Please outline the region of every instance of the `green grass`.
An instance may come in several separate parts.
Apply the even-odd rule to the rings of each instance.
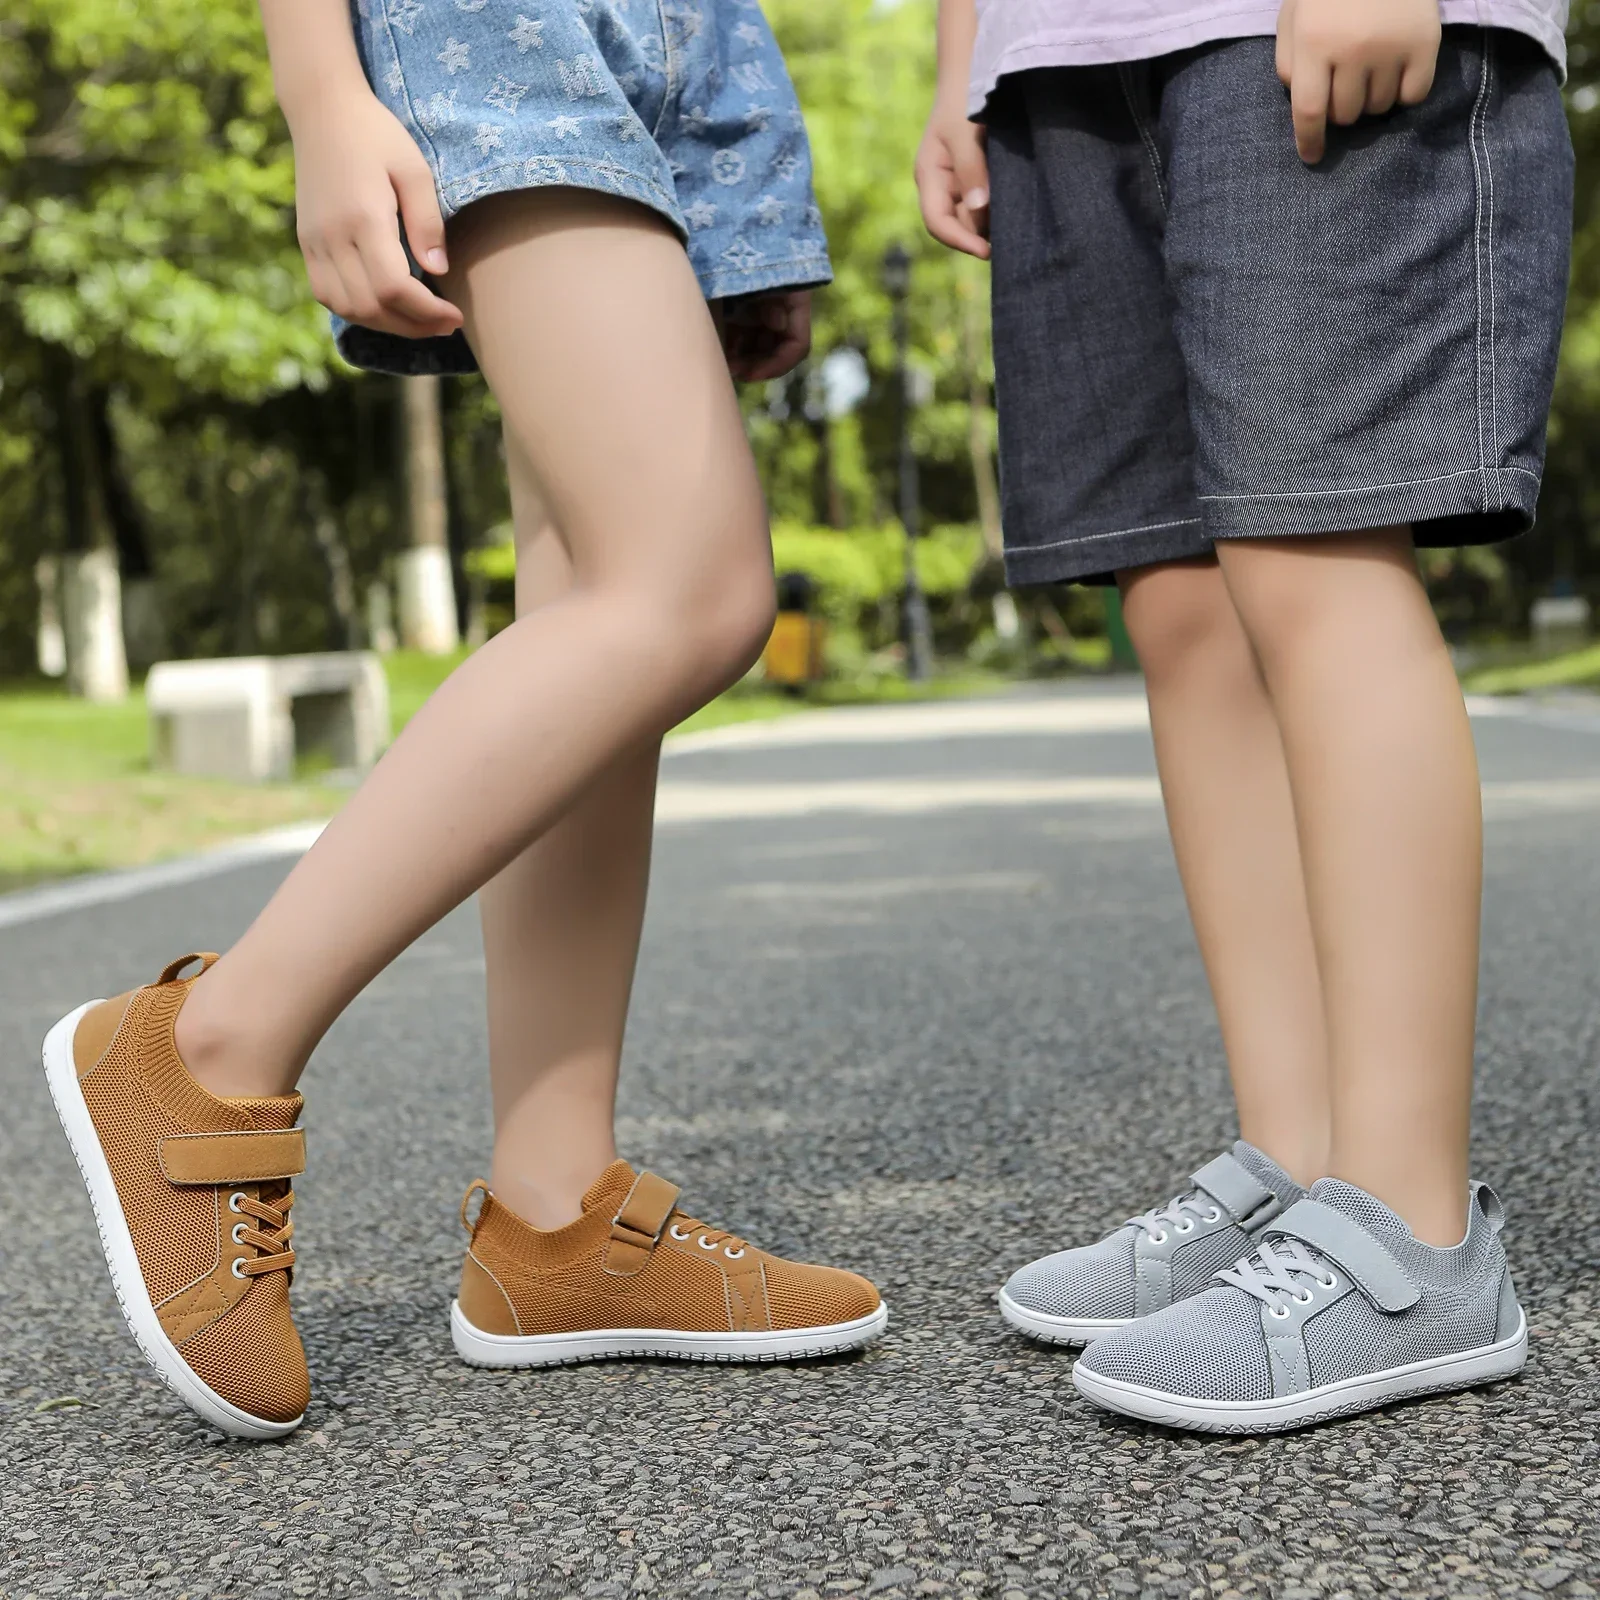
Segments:
[[[314,766],[301,770],[290,784],[242,785],[155,772],[149,765],[146,707],[139,692],[120,705],[100,706],[72,699],[58,688],[39,686],[0,691],[0,891],[81,872],[134,865],[183,854],[270,827],[327,816],[337,809],[350,790],[320,782]],[[681,731],[699,731],[727,724],[793,714],[815,704],[833,705],[947,696],[993,689],[1005,681],[993,675],[955,673],[917,690],[894,677],[826,685],[802,698],[743,684],[688,718]],[[398,732],[460,660],[400,652],[386,660],[394,728]]]
[[[1464,687],[1470,692],[1493,695],[1521,694],[1563,689],[1600,688],[1600,643],[1556,656],[1487,667],[1466,673],[1463,679]]]
[[[330,814],[343,792],[312,782],[251,786],[188,778],[150,770],[144,701],[140,694],[116,706],[89,705],[48,687],[0,693],[0,890],[84,871],[131,865],[197,850],[240,835]]]

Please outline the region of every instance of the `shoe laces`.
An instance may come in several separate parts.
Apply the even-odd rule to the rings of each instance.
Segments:
[[[727,1259],[736,1260],[744,1256],[748,1248],[746,1241],[726,1230],[718,1229],[697,1220],[680,1211],[674,1211],[670,1217],[668,1231],[672,1238],[680,1242],[693,1241],[709,1255],[720,1249]]]
[[[233,1242],[252,1246],[259,1254],[236,1262],[234,1273],[241,1277],[254,1277],[281,1270],[292,1271],[296,1257],[290,1243],[294,1228],[289,1216],[294,1200],[293,1190],[286,1185],[270,1201],[264,1196],[253,1198],[241,1190],[230,1194],[227,1204],[230,1212],[254,1220],[235,1223],[232,1232]]]
[[[1289,1315],[1289,1302],[1308,1305],[1313,1299],[1309,1286],[1301,1280],[1309,1279],[1325,1290],[1337,1287],[1337,1279],[1320,1255],[1296,1238],[1282,1236],[1265,1240],[1249,1255],[1232,1267],[1216,1274],[1217,1280],[1242,1289],[1265,1303],[1274,1317],[1281,1320]]]
[[[1131,1224],[1144,1228],[1153,1244],[1165,1243],[1169,1226],[1176,1232],[1188,1234],[1195,1226],[1195,1218],[1208,1222],[1221,1221],[1222,1211],[1202,1190],[1191,1190],[1177,1197],[1166,1205],[1146,1212],[1129,1220]]]

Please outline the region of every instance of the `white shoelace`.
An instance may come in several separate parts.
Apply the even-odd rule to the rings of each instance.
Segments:
[[[1165,1206],[1153,1209],[1131,1219],[1130,1222],[1143,1227],[1154,1242],[1159,1243],[1164,1241],[1169,1222],[1179,1232],[1188,1233],[1194,1224],[1185,1217],[1188,1213],[1203,1221],[1212,1222],[1220,1220],[1222,1213],[1210,1198],[1197,1189],[1179,1196]]]
[[[1242,1289],[1263,1301],[1277,1315],[1287,1315],[1287,1302],[1291,1299],[1303,1305],[1310,1302],[1311,1294],[1297,1279],[1304,1277],[1312,1278],[1323,1289],[1335,1288],[1337,1280],[1321,1258],[1298,1239],[1285,1236],[1264,1240],[1253,1253],[1232,1267],[1216,1274],[1217,1279]]]

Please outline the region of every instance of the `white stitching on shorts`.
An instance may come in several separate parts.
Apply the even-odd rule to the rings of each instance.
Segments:
[[[1484,478],[1485,496],[1487,500],[1487,475],[1485,469],[1469,467],[1444,476],[1379,484],[1358,485],[1344,488],[1317,490],[1306,489],[1246,494],[1205,494],[1196,496],[1200,501],[1243,501],[1327,497],[1375,492],[1392,489],[1426,486],[1450,482],[1465,476],[1478,476]],[[1540,475],[1523,467],[1507,466],[1487,470],[1494,473],[1517,473],[1538,481]]]
[[[1482,30],[1482,65],[1478,92],[1469,122],[1469,149],[1475,177],[1475,216],[1474,245],[1475,265],[1477,390],[1476,401],[1479,469],[1485,498],[1488,493],[1488,455],[1484,439],[1484,408],[1486,371],[1492,387],[1492,343],[1485,361],[1485,266],[1486,200],[1493,204],[1486,192],[1484,165],[1487,159],[1486,142],[1480,160],[1479,129],[1489,92],[1491,55],[1487,30]],[[1488,282],[1492,342],[1492,266]]]
[[[1168,199],[1158,151],[1153,138],[1138,108],[1132,89],[1132,67],[1125,62],[1117,67],[1119,82],[1132,119],[1143,143],[1150,163],[1163,213],[1168,210]]]
[[[1143,533],[1199,524],[1203,519],[1198,516],[1136,527],[1084,535],[1046,543],[1029,543],[1009,552],[1015,558],[1034,552],[1093,543]]]
[[[1488,231],[1483,256],[1490,270],[1490,451],[1499,462],[1499,374],[1494,371],[1494,248],[1494,163],[1490,156],[1490,95],[1483,96],[1483,119],[1480,125],[1483,141],[1483,175],[1487,179],[1491,197],[1488,209]],[[1494,29],[1483,29],[1483,58],[1488,86],[1493,89],[1494,67]]]

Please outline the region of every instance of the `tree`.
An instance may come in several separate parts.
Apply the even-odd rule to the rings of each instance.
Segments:
[[[139,556],[142,527],[120,487],[124,480],[112,418],[115,391],[154,411],[195,393],[254,399],[277,391],[325,384],[333,356],[322,320],[304,291],[291,226],[293,160],[274,103],[253,0],[173,0],[151,9],[105,0],[11,0],[0,19],[0,344],[11,371],[30,368],[46,377],[43,449],[29,453],[35,475],[53,458],[60,487],[54,503],[67,553],[64,581],[70,679],[79,691],[103,697],[125,692],[119,557]]]

